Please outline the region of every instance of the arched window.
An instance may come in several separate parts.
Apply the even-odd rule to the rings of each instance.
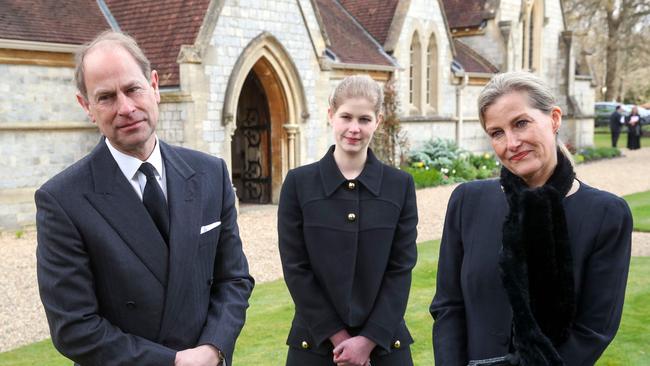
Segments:
[[[432,112],[437,112],[438,88],[438,60],[437,45],[435,36],[432,32],[429,39],[429,43],[427,48],[426,61],[426,102]]]
[[[522,56],[522,68],[532,71],[537,72],[541,71],[541,64],[542,60],[541,56],[542,44],[542,31],[544,19],[544,4],[543,0],[534,0],[526,11],[526,15],[524,23],[522,25],[523,29]]]
[[[410,48],[409,80],[409,102],[411,106],[411,114],[417,114],[421,109],[421,87],[422,81],[421,68],[421,47],[418,34],[416,31],[413,36]]]

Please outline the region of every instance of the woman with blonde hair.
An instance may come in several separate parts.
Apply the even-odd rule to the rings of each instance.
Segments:
[[[375,131],[382,120],[383,93],[381,87],[368,76],[350,76],[340,82],[330,97],[328,119],[334,134],[334,143],[320,161],[291,170],[288,174],[282,188],[278,213],[279,246],[285,281],[295,304],[295,314],[287,342],[289,349],[286,364],[290,366],[368,366],[407,366],[412,365],[410,345],[413,341],[405,324],[404,318],[411,282],[411,272],[416,262],[417,213],[414,183],[410,175],[380,162],[368,147]]]
[[[632,220],[628,206],[621,198],[589,186],[576,179],[570,154],[557,138],[563,116],[548,85],[532,74],[524,72],[497,74],[480,93],[478,103],[480,121],[502,166],[500,179],[465,183],[456,188],[449,201],[441,244],[437,276],[437,288],[430,310],[435,322],[432,328],[436,365],[593,365],[614,337],[620,322],[630,257]]]

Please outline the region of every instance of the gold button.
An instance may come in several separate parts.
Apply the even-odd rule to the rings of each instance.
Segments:
[[[349,181],[348,184],[348,189],[350,190],[354,190],[356,186],[356,185],[353,181]]]
[[[353,221],[355,221],[356,217],[357,216],[353,213],[349,213],[347,217],[348,220],[352,222]]]
[[[401,346],[401,342],[398,340],[397,339],[394,343],[394,345],[393,345],[395,349],[399,349]]]
[[[308,349],[310,347],[308,342],[304,341],[302,341],[301,346],[304,349]]]

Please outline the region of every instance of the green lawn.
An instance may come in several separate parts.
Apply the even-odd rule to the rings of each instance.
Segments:
[[[246,325],[238,341],[233,364],[241,366],[274,366],[283,365],[286,352],[285,340],[293,311],[290,298],[282,280],[257,285],[252,297]],[[650,340],[650,257],[633,258],[627,292],[622,325],[615,340],[597,365],[609,366],[620,365],[650,365],[650,354],[646,350]],[[433,365],[433,360],[431,341],[431,330],[432,320],[427,310],[435,289],[435,276],[437,264],[438,242],[433,241],[419,244],[419,260],[414,275],[414,280],[406,318],[416,343],[412,347],[415,365]],[[64,365],[69,366],[70,362],[60,357],[48,340],[26,346],[13,351],[0,354],[0,365],[7,366],[45,365],[52,366]]]
[[[595,129],[594,138],[594,143],[595,147],[611,147],[611,134],[608,127],[599,127]],[[625,148],[627,145],[627,130],[623,128],[619,137],[617,144],[618,148]],[[650,147],[650,136],[647,135],[648,132],[646,131],[646,135],[641,137],[641,147]],[[644,126],[644,130],[650,130],[650,127]]]
[[[627,202],[633,214],[634,226],[634,231],[650,232],[650,190],[645,192],[641,192],[629,195],[623,197]]]

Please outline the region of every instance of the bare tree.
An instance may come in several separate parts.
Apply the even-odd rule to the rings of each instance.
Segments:
[[[646,0],[565,0],[564,3],[567,22],[570,29],[574,30],[584,47],[592,53],[595,60],[605,60],[594,66],[596,81],[600,87],[598,91],[602,99],[609,100],[621,100],[624,93],[624,86],[622,82],[639,69],[644,69],[644,64],[637,61],[650,54],[650,40],[647,34],[650,29],[650,1]]]

